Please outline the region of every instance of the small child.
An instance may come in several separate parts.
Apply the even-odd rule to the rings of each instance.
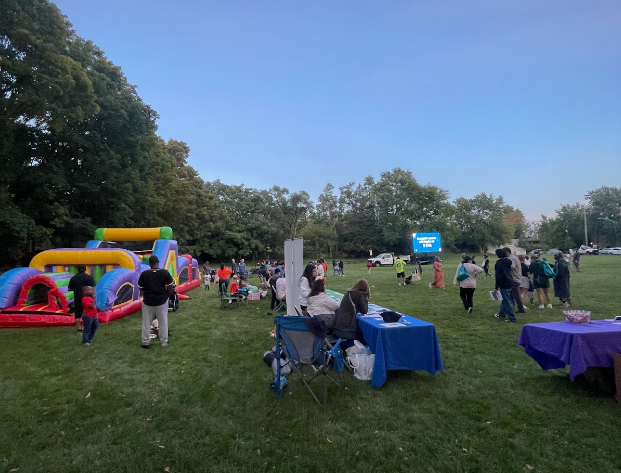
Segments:
[[[92,341],[95,334],[98,329],[98,325],[97,310],[95,304],[95,297],[94,288],[91,286],[83,286],[83,297],[81,301],[83,309],[83,332],[82,343],[85,345],[89,345]]]
[[[367,261],[368,274],[371,274],[372,263],[369,261]]]
[[[159,335],[159,323],[157,318],[152,321],[151,326],[151,330],[149,338],[152,339],[157,338]]]
[[[233,275],[232,281],[229,288],[231,294],[233,295],[237,293],[240,287],[238,283],[238,277],[236,274],[234,277]]]

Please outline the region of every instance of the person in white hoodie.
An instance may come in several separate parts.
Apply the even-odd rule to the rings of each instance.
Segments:
[[[300,289],[299,302],[302,315],[308,315],[307,311],[308,301],[308,297],[311,291],[313,282],[317,276],[317,267],[311,263],[306,266],[302,276],[300,278],[298,284]]]
[[[340,299],[333,300],[326,292],[324,279],[316,279],[314,283],[308,299],[308,313],[314,317],[322,318],[327,324],[328,328],[332,328],[334,325],[335,315],[340,306]]]
[[[465,309],[468,313],[472,313],[473,307],[473,295],[475,291],[477,282],[476,279],[478,275],[484,272],[483,269],[472,263],[472,258],[468,256],[464,256],[462,263],[458,265],[453,283],[455,284],[459,283],[460,289],[460,297],[464,305]],[[458,277],[462,265],[468,273],[468,277],[462,281],[458,281],[457,277]]]

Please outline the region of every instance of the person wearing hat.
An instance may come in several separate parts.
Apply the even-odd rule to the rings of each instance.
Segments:
[[[142,335],[141,348],[149,348],[150,341],[151,325],[154,319],[158,319],[159,323],[159,332],[160,342],[162,346],[168,346],[168,320],[167,322],[169,296],[172,294],[174,287],[174,280],[167,270],[159,267],[159,260],[157,256],[153,255],[149,258],[150,269],[143,271],[140,276],[138,282],[140,293],[143,297],[142,310]]]

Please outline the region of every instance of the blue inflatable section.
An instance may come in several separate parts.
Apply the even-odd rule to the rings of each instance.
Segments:
[[[6,272],[0,276],[0,307],[9,307],[16,304],[21,288],[26,281],[31,277],[43,273],[39,269],[25,267],[27,268],[15,268]]]
[[[111,309],[120,293],[125,293],[128,301],[137,298],[138,286],[137,288],[138,276],[137,272],[122,268],[109,271],[104,274],[95,288],[96,302],[97,309],[103,311]]]

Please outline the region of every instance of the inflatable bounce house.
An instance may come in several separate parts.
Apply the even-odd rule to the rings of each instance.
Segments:
[[[0,327],[10,328],[75,325],[75,321],[70,309],[73,299],[73,292],[68,291],[69,280],[77,271],[76,265],[85,265],[96,282],[95,291],[99,322],[107,323],[140,310],[142,302],[137,284],[141,272],[149,268],[148,260],[151,255],[156,255],[160,262],[160,267],[168,270],[175,280],[177,293],[181,294],[200,285],[200,273],[197,260],[188,255],[178,255],[178,246],[169,227],[153,228],[100,228],[95,231],[94,239],[88,242],[85,248],[65,248],[43,251],[35,256],[28,267],[12,269],[0,276]],[[122,243],[135,249],[131,250],[117,247]]]

